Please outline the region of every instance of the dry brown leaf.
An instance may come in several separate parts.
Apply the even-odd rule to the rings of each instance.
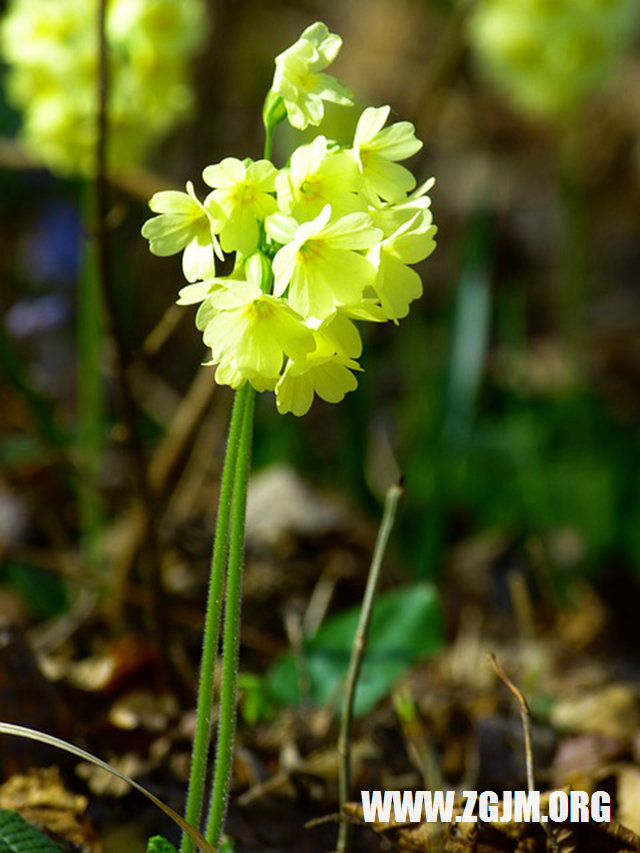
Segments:
[[[551,723],[560,730],[572,730],[578,732],[589,732],[630,741],[640,726],[640,690],[637,684],[615,683],[591,691],[586,695],[559,701],[553,707],[550,713]]]
[[[88,805],[87,797],[69,792],[64,786],[56,766],[31,770],[28,774],[15,774],[0,787],[0,808],[18,812],[25,820],[77,845],[84,850],[99,853],[102,848],[89,824],[81,818]]]
[[[617,816],[620,823],[637,833],[640,833],[640,767],[628,763],[619,767],[617,774],[617,795],[618,809]]]

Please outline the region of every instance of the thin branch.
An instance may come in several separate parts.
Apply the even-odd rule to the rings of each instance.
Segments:
[[[342,709],[338,750],[340,762],[339,794],[341,817],[337,847],[338,853],[346,853],[349,846],[350,826],[342,813],[343,808],[349,797],[351,784],[351,727],[357,686],[365,654],[374,603],[380,580],[383,560],[387,545],[395,520],[399,502],[404,492],[403,486],[399,483],[391,486],[386,495],[382,521],[378,533],[368,577],[359,622],[354,640],[345,688],[345,697]]]
[[[135,409],[127,376],[127,356],[123,332],[118,320],[117,302],[112,271],[107,220],[109,209],[108,153],[109,134],[108,109],[110,79],[105,22],[106,18],[107,0],[99,0],[97,28],[98,50],[97,129],[95,173],[95,237],[98,278],[101,296],[105,311],[105,324],[113,344],[113,367],[122,418],[125,426],[128,449],[132,465],[133,488],[144,522],[146,548],[142,558],[150,595],[148,610],[148,619],[163,671],[159,674],[162,680],[168,673],[168,662],[166,654],[167,624],[160,570],[158,542],[146,467],[141,440],[137,429]]]

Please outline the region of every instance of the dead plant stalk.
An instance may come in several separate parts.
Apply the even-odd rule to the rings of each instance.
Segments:
[[[389,538],[395,522],[398,505],[404,491],[400,482],[389,487],[386,494],[383,515],[377,538],[369,571],[359,622],[354,639],[345,687],[345,697],[342,709],[338,747],[340,762],[339,782],[340,822],[337,849],[338,853],[347,853],[349,846],[350,826],[343,813],[343,808],[349,797],[351,784],[351,730],[356,690],[365,654],[375,599],[380,582],[383,559]]]

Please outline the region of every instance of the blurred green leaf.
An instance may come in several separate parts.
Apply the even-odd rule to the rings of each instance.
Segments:
[[[260,721],[273,717],[275,710],[274,702],[269,695],[264,679],[258,675],[251,673],[240,673],[238,677],[238,688],[240,692],[240,713],[247,724],[254,725]]]
[[[443,424],[443,440],[446,445],[464,442],[471,427],[475,399],[484,373],[491,318],[490,263],[489,259],[492,246],[489,213],[479,210],[470,224],[462,270],[457,290],[451,332],[451,349],[445,394]]]
[[[361,715],[372,709],[378,701],[388,693],[397,679],[419,660],[438,651],[443,644],[443,627],[437,592],[432,584],[420,583],[380,595],[374,608],[368,645],[355,702],[355,715]],[[328,620],[313,637],[305,641],[303,651],[305,673],[299,672],[299,663],[291,652],[278,659],[266,675],[266,684],[270,695],[281,704],[299,704],[301,700],[300,683],[308,680],[310,701],[318,706],[334,700],[345,679],[360,612],[359,606],[343,612]]]
[[[17,562],[7,562],[0,571],[0,580],[18,591],[26,606],[32,615],[38,618],[49,618],[62,612],[68,607],[68,599],[66,587],[62,579],[40,568]]]

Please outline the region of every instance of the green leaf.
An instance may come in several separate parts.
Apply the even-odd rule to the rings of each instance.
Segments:
[[[52,840],[28,823],[18,813],[8,810],[0,810],[0,853],[62,853],[63,849],[61,845]]]
[[[0,580],[18,591],[29,610],[36,618],[43,619],[50,618],[63,612],[69,605],[65,584],[60,578],[38,567],[19,562],[7,561],[0,571]]]
[[[161,836],[155,836],[149,839],[147,849],[147,853],[177,853],[177,849],[167,840]]]
[[[436,652],[442,646],[443,634],[442,619],[436,590],[430,583],[420,583],[380,595],[374,608],[368,645],[355,699],[355,715],[361,715],[367,712],[389,692],[395,682],[417,661]],[[300,672],[300,662],[290,653],[279,658],[266,675],[266,685],[270,695],[279,703],[294,705],[300,702],[300,684],[307,682],[309,686],[309,698],[314,704],[323,705],[335,699],[345,679],[360,611],[359,605],[328,620],[313,637],[304,641],[302,665],[307,671]]]

